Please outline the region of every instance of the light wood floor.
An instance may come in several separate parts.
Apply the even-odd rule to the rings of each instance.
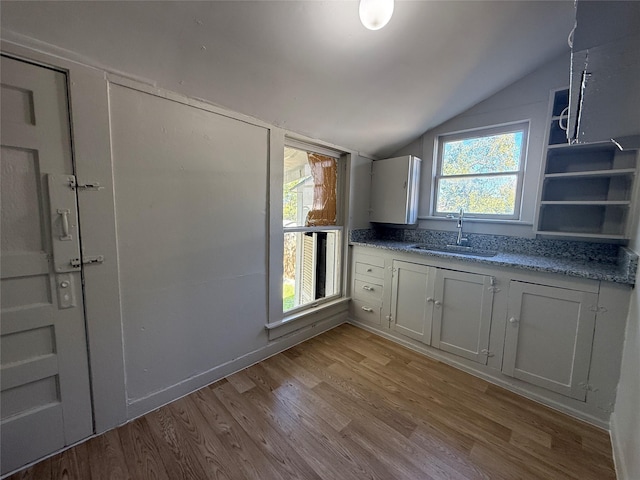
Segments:
[[[218,382],[143,417],[46,460],[9,478],[46,480],[51,479],[251,479],[262,480],[303,479],[353,480],[358,479],[488,479],[603,480],[615,478],[608,433],[604,432],[352,326],[344,325]]]

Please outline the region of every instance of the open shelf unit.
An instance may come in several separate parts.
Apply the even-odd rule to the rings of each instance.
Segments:
[[[535,232],[541,235],[622,240],[628,238],[628,225],[631,215],[635,178],[638,165],[638,150],[621,151],[613,142],[582,144],[569,144],[564,130],[568,90],[552,91],[550,103],[550,125],[539,199],[539,206]]]

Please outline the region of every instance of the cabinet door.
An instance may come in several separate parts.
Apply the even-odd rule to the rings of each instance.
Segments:
[[[503,373],[580,400],[585,400],[595,322],[595,308],[598,294],[512,281],[509,290],[508,321],[506,330]]]
[[[392,297],[391,304],[392,328],[402,334],[429,344],[431,339],[433,288],[435,269],[432,267],[394,260],[393,267]]]
[[[433,333],[432,346],[483,364],[487,364],[489,339],[493,300],[492,277],[476,274],[438,269],[435,284],[433,320]]]

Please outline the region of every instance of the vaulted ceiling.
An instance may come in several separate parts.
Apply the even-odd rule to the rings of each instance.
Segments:
[[[380,156],[388,155],[426,131],[483,100],[568,50],[567,38],[575,20],[573,0],[541,1],[396,1],[393,19],[380,31],[367,31],[358,20],[358,1],[261,1],[141,1],[23,2],[1,1],[1,37],[35,46],[41,41],[61,49],[62,55],[153,83],[157,86],[209,102],[324,141]]]

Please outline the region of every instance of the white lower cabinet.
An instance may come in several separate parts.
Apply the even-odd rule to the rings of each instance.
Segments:
[[[453,261],[363,247],[353,249],[351,319],[384,335],[467,370],[478,373],[557,408],[564,408],[605,426],[613,406],[631,289],[625,285],[571,277],[474,265]]]
[[[493,304],[494,278],[490,276],[442,269],[437,269],[435,285],[433,324],[433,332],[431,346],[455,354],[486,365],[489,353],[489,341]]]
[[[435,270],[433,267],[406,262],[393,260],[393,274],[391,296],[391,328],[406,336],[420,341],[426,344],[430,344],[431,338],[433,311],[433,297]]]
[[[586,396],[598,300],[598,294],[594,293],[515,281],[511,281],[509,286],[508,309],[502,372],[508,375],[576,399],[584,401]]]
[[[394,260],[391,296],[391,328],[399,333],[437,348],[483,364],[487,364],[493,298],[492,277],[488,276],[437,268],[403,261]]]

